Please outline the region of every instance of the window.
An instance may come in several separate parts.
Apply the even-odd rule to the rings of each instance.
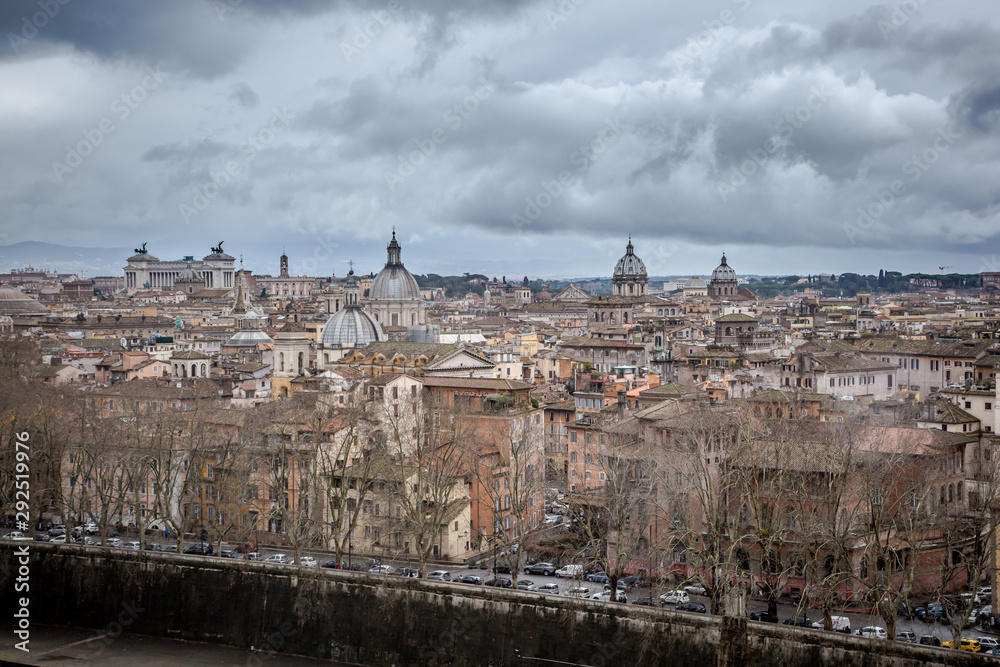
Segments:
[[[590,471],[586,471],[585,474],[585,479],[590,480],[592,475]]]
[[[570,462],[572,463],[576,463],[577,461],[577,453],[575,452],[571,452],[570,455]]]
[[[570,442],[575,444],[577,441],[577,434],[574,430],[574,432],[570,432]]]
[[[601,472],[600,471],[599,476],[600,481],[606,481],[606,476],[605,472]]]
[[[590,453],[586,453],[585,456],[585,463],[590,464],[594,461],[592,461],[592,456]]]

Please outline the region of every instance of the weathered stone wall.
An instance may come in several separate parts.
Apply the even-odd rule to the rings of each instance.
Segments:
[[[517,665],[521,656],[594,666],[611,665],[715,665],[721,656],[729,664],[775,667],[786,665],[900,666],[982,664],[990,658],[820,632],[748,623],[748,635],[741,632],[742,622],[715,617],[622,606],[543,595],[320,569],[314,570],[217,559],[31,543],[30,606],[32,622],[207,641],[375,665]],[[18,567],[12,546],[0,546],[0,586],[4,608],[13,610],[23,594],[14,590]]]

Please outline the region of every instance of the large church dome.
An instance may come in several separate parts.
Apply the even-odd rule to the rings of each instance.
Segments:
[[[733,281],[737,280],[736,272],[727,263],[726,256],[723,254],[720,265],[713,271],[711,278],[712,281]]]
[[[386,341],[386,336],[379,322],[362,308],[359,302],[358,288],[354,282],[353,269],[348,275],[348,280],[345,290],[345,307],[332,315],[327,321],[323,329],[320,341],[323,348],[363,347],[373,342]]]
[[[377,342],[387,340],[380,325],[369,314],[359,307],[346,307],[330,317],[323,329],[322,333],[321,342],[324,348],[351,347],[363,347],[373,342]]]
[[[48,308],[33,298],[14,288],[0,288],[0,315],[9,314],[31,315],[46,314],[50,312]]]
[[[629,239],[625,255],[621,257],[616,265],[614,272],[614,277],[646,277],[646,269],[641,259],[634,254],[634,246]]]
[[[368,297],[371,300],[420,299],[420,289],[414,277],[404,266],[400,260],[401,248],[393,231],[392,239],[387,247],[388,257],[386,265],[376,276],[370,289]]]

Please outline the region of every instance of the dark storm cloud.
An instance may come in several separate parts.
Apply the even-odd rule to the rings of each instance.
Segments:
[[[628,231],[641,238],[647,264],[666,268],[701,247],[715,263],[719,244],[778,250],[875,257],[878,249],[971,252],[1000,239],[1000,139],[998,132],[1000,40],[987,5],[968,3],[960,9],[923,3],[915,13],[853,1],[808,11],[796,3],[722,3],[721,7],[648,3],[466,2],[273,2],[227,0],[144,4],[71,1],[18,50],[1,57],[6,95],[0,105],[0,201],[20,228],[70,235],[87,228],[110,237],[148,228],[240,232],[259,239],[295,237],[304,249],[329,244],[381,243],[392,224],[412,235],[412,251],[450,263],[501,241],[510,256],[535,258],[582,266],[617,252]],[[52,184],[51,162],[83,143],[116,97],[133,86],[149,63],[168,71],[164,85],[104,136],[64,183]],[[844,231],[898,182],[906,187],[857,235]],[[13,30],[36,2],[0,4],[0,24]],[[265,128],[276,109],[292,119],[276,133]],[[188,221],[178,211],[194,200],[207,204]],[[234,176],[220,177],[234,163]]]

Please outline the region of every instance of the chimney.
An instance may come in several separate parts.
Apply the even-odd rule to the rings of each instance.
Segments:
[[[624,420],[627,415],[627,411],[626,392],[622,390],[618,390],[617,399],[618,420]]]

